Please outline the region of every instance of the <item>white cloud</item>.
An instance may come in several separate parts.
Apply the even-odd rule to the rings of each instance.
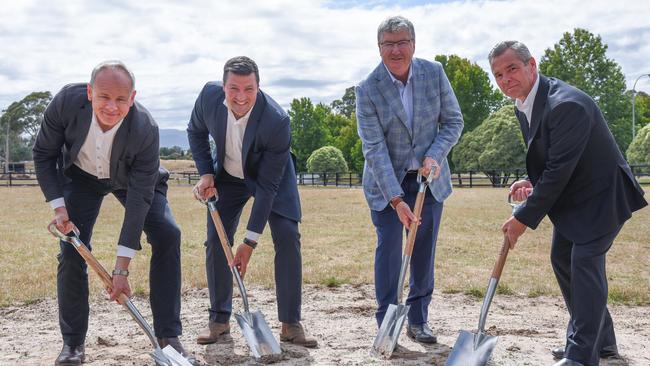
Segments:
[[[287,108],[292,98],[309,97],[314,101],[328,103],[342,95],[346,87],[356,84],[379,63],[376,41],[376,27],[388,15],[401,14],[413,20],[417,33],[416,56],[431,59],[438,54],[457,54],[476,62],[488,71],[486,55],[494,44],[505,39],[522,40],[538,58],[566,32],[581,27],[601,36],[609,46],[608,56],[620,64],[630,86],[639,75],[650,72],[650,27],[644,23],[650,16],[650,9],[644,0],[611,2],[598,0],[587,3],[574,0],[532,1],[470,1],[443,3],[436,1],[421,5],[384,5],[392,2],[310,1],[262,1],[232,2],[189,0],[182,3],[173,1],[94,1],[72,0],[63,1],[33,0],[3,4],[3,21],[0,25],[0,42],[3,54],[0,60],[0,109],[34,90],[58,91],[65,83],[86,81],[93,66],[104,59],[121,59],[133,69],[137,79],[138,99],[150,109],[162,127],[184,128],[196,96],[206,81],[220,79],[223,64],[229,57],[247,55],[258,61],[262,88]],[[636,89],[650,91],[650,78],[641,79]]]

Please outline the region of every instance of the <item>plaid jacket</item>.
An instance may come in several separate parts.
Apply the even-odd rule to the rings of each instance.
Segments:
[[[463,120],[459,105],[449,82],[440,63],[414,58],[412,62],[413,104],[413,130],[409,127],[404,109],[396,87],[393,83],[384,65],[380,63],[370,75],[355,88],[358,132],[362,142],[362,148],[365,161],[363,177],[364,194],[371,210],[383,210],[388,204],[391,198],[403,194],[401,183],[405,176],[410,163],[411,150],[420,163],[427,156],[434,158],[441,165],[441,173],[439,179],[435,180],[430,188],[435,199],[442,203],[452,192],[450,173],[446,157],[453,146],[457,143],[463,128]]]

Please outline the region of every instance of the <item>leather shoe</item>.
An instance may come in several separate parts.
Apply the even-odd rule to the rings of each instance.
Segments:
[[[572,360],[566,358],[562,358],[561,360],[554,364],[552,365],[555,366],[584,366],[582,363]]]
[[[199,364],[198,362],[192,355],[185,351],[178,337],[170,337],[168,338],[157,338],[159,345],[161,349],[169,345],[170,345],[187,360],[190,364],[194,366],[198,366]]]
[[[310,348],[314,348],[317,347],[318,343],[316,339],[307,335],[305,332],[303,327],[300,322],[295,323],[282,323],[282,327],[280,335],[280,340],[284,342],[288,342]]]
[[[437,343],[437,337],[433,333],[426,323],[420,324],[409,324],[407,328],[407,336],[415,341],[420,343],[433,344]]]
[[[68,366],[81,365],[85,360],[85,345],[79,345],[73,346],[64,344],[62,349],[59,355],[55,361],[55,366]]]
[[[616,344],[610,346],[606,346],[601,349],[599,354],[600,358],[613,360],[616,359],[622,359],[618,352]],[[552,350],[551,353],[556,361],[564,358],[565,352],[565,347],[559,347]]]
[[[220,336],[230,333],[230,327],[229,323],[221,323],[210,321],[207,329],[206,329],[199,334],[197,338],[197,343],[202,345],[216,343],[219,339]]]

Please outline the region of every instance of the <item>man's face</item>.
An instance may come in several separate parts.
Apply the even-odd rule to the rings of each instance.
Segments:
[[[379,45],[380,54],[383,62],[391,73],[398,79],[405,81],[408,76],[409,69],[415,49],[415,41],[411,39],[408,30],[403,30],[395,33],[386,32],[382,33]]]
[[[255,104],[258,91],[258,87],[256,79],[255,72],[248,75],[240,75],[229,72],[225,83],[223,87],[227,104],[237,119],[243,117]]]
[[[491,69],[497,84],[504,94],[511,98],[524,101],[530,92],[537,78],[537,71],[535,59],[531,57],[526,63],[522,62],[516,54],[514,50],[508,49],[502,54],[494,58],[491,64]]]
[[[103,131],[107,131],[112,128],[127,115],[131,106],[133,105],[136,91],[132,89],[132,82],[123,70],[105,69],[96,74],[94,85],[87,84],[87,95],[98,122]]]

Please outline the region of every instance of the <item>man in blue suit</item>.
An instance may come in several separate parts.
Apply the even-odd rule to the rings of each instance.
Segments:
[[[317,347],[317,340],[306,335],[301,323],[301,291],[302,277],[299,224],[301,212],[293,161],[290,152],[290,121],[288,116],[274,100],[259,89],[259,74],[257,65],[250,58],[242,56],[231,59],[224,65],[223,82],[208,82],[198,96],[187,130],[191,151],[201,177],[196,186],[197,194],[206,199],[218,193],[219,199],[217,206],[230,242],[234,242],[234,236],[243,207],[250,198],[254,198],[245,236],[236,251],[234,262],[243,277],[254,249],[267,221],[270,228],[275,251],[275,277],[279,319],[282,324],[280,339],[308,347]],[[197,342],[202,345],[216,342],[220,335],[228,333],[232,304],[232,276],[213,223],[208,214],[207,231],[206,263],[211,305],[208,328],[198,336]],[[211,135],[215,144],[214,154],[211,154],[209,139]]]
[[[535,229],[546,214],[554,225],[551,249],[551,262],[570,315],[565,346],[552,351],[555,358],[562,359],[554,366],[598,366],[600,357],[619,358],[612,319],[607,309],[606,254],[623,225],[633,212],[647,205],[641,189],[619,149],[598,106],[587,94],[559,80],[538,74],[535,60],[525,45],[516,41],[506,41],[495,45],[488,57],[495,80],[504,94],[515,100],[515,113],[519,120],[524,138],[528,147],[526,158],[528,179],[515,182],[509,190],[516,200],[526,200],[504,224],[503,229],[512,247],[528,227]]]
[[[452,189],[449,169],[446,157],[458,140],[463,128],[463,121],[459,105],[441,64],[415,58],[415,33],[412,23],[404,17],[398,16],[386,19],[379,27],[377,35],[380,54],[382,61],[356,89],[356,108],[359,134],[365,159],[363,178],[364,193],[371,211],[371,216],[378,238],[374,264],[377,305],[376,320],[381,325],[389,304],[397,302],[398,280],[400,270],[403,232],[416,218],[411,210],[418,190],[417,173],[419,169],[426,176],[432,168],[436,168],[435,179],[426,196],[411,263],[410,289],[407,301],[409,305],[407,336],[421,343],[435,343],[437,339],[428,325],[428,307],[434,287],[434,265],[435,247],[444,200],[451,194]]]

